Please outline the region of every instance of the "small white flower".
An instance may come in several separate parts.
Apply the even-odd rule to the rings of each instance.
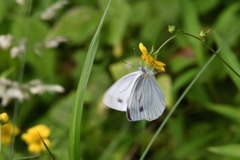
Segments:
[[[4,50],[10,49],[9,48],[12,44],[12,42],[14,38],[11,34],[6,34],[8,35],[1,35],[0,38],[0,48],[2,48]]]
[[[64,88],[62,86],[54,84],[52,85],[48,84],[44,84],[40,81],[42,80],[33,80],[29,82],[24,84],[20,84],[16,81],[12,81],[8,79],[4,78],[0,78],[0,98],[2,98],[1,106],[6,106],[11,100],[16,98],[17,99],[21,102],[25,99],[29,99],[31,95],[37,95],[42,94],[46,92],[60,92],[60,93],[64,92]]]
[[[41,19],[46,20],[50,20],[55,17],[57,11],[61,9],[64,5],[68,4],[68,0],[61,0],[63,1],[56,2],[56,3],[52,5],[48,8],[40,15]]]
[[[18,57],[22,57],[21,56],[25,51],[25,45],[27,41],[26,42],[26,38],[25,40],[24,38],[20,40],[20,43],[18,47],[14,46],[16,47],[11,48],[10,52],[11,58],[14,58],[18,56]]]
[[[64,88],[62,86],[58,85],[46,85],[45,88],[46,86],[45,90],[51,92],[56,92],[63,93],[64,92]]]
[[[60,43],[64,43],[69,41],[68,40],[66,37],[62,37],[58,36],[60,37],[56,37],[50,40],[45,42],[45,47],[48,48],[54,48],[58,47]]]
[[[7,89],[5,94],[2,98],[2,103],[1,101],[2,106],[6,106],[9,102],[10,100],[16,98],[21,102],[22,102],[24,98],[24,94],[23,93],[19,88],[15,87],[12,87]]]
[[[16,47],[11,48],[10,52],[11,58],[14,58],[18,56],[19,54],[20,56],[21,50],[20,52],[20,48],[15,46]]]
[[[22,6],[26,5],[25,4],[25,0],[16,0],[16,4],[17,3]]]

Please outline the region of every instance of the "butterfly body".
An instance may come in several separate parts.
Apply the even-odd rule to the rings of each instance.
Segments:
[[[147,67],[138,67],[138,71],[128,74],[120,79],[109,88],[105,93],[103,99],[104,104],[114,109],[122,111],[126,111],[127,117],[129,121],[138,121],[144,119],[151,121],[159,118],[162,114],[165,108],[165,98],[162,90],[156,80],[153,72],[147,69]]]

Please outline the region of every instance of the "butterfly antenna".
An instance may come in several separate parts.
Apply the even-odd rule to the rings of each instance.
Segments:
[[[155,75],[161,71],[156,71],[158,72],[153,73],[153,75]]]
[[[122,60],[122,62],[126,64],[136,68],[137,67],[133,65]]]
[[[136,57],[135,47],[134,49],[133,47],[134,52],[135,62],[135,64],[137,64]]]
[[[155,67],[154,66],[151,70],[151,73],[153,71]]]

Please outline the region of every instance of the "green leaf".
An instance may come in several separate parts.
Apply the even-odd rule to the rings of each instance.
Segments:
[[[55,50],[46,49],[42,49],[43,53],[41,56],[36,54],[33,49],[29,47],[28,50],[28,54],[26,54],[26,62],[31,65],[31,69],[34,70],[34,74],[33,72],[34,77],[44,77],[44,78],[49,80],[50,81],[54,81],[55,78],[59,76],[57,75],[56,74],[56,69],[57,65],[56,62],[57,58],[57,54],[55,51]]]
[[[52,159],[52,160],[56,160],[55,156],[53,155],[48,147],[41,136],[39,132],[38,133],[45,147]]]
[[[182,8],[182,14],[184,26],[184,30],[189,33],[194,34],[198,34],[202,28],[198,17],[198,14],[195,9],[193,3],[192,5],[192,1],[188,0],[181,0]],[[186,37],[186,39],[190,42],[194,52],[197,58],[198,64],[201,66],[203,66],[205,61],[204,62],[204,57],[203,50],[201,46],[201,43],[197,41],[191,37]]]
[[[69,38],[71,43],[76,44],[81,44],[93,34],[97,26],[100,16],[98,12],[94,9],[89,7],[83,6],[85,7],[81,6],[80,7],[76,7],[69,10],[58,20],[54,27],[50,30],[48,34],[47,39],[50,39],[56,36],[65,36]]]
[[[29,24],[30,30],[29,28],[29,33],[27,39],[28,37],[28,44],[29,42],[32,46],[34,43],[35,42],[42,42],[44,39],[49,29],[47,25],[37,17],[31,17],[31,23]],[[12,20],[12,24],[10,30],[13,35],[19,39],[25,37],[25,31],[26,19],[24,18],[18,17],[16,20],[15,18],[13,22]]]
[[[160,33],[164,26],[162,25],[160,24],[162,24],[161,20],[158,19],[160,18],[152,18],[152,19],[147,22],[149,23],[144,24],[140,33],[140,39],[144,40],[144,42],[151,42],[153,44],[156,38],[159,38],[159,35],[158,34]]]
[[[119,79],[125,75],[131,72],[137,71],[137,68],[135,67],[133,67],[127,64],[122,63],[124,62],[119,61],[119,62],[114,63],[109,66],[109,69],[113,78],[115,81]],[[123,61],[135,66],[137,62],[141,60],[139,57],[131,57],[129,58],[123,60]]]
[[[225,145],[219,146],[209,147],[208,150],[209,151],[213,153],[225,156],[234,157],[239,157],[240,159],[240,144],[229,144]]]
[[[239,112],[240,108],[238,107],[233,106],[229,105],[219,104],[208,104],[207,103],[206,108],[212,111],[222,115],[239,123],[240,121],[240,117]]]
[[[183,73],[174,80],[173,85],[173,93],[177,93],[179,90],[180,89],[185,85],[186,85],[194,78],[197,73],[198,73],[199,69],[195,68],[191,69]]]
[[[2,21],[4,19],[7,12],[7,3],[1,2],[0,5],[0,25]]]
[[[182,145],[184,138],[184,114],[180,114],[175,117],[171,117],[168,122],[167,127],[168,131],[177,145]]]
[[[196,63],[195,60],[195,59],[189,57],[183,56],[176,56],[170,61],[169,65],[168,65],[172,72],[176,74],[177,73],[181,72],[182,71],[188,67]]]
[[[163,75],[158,76],[156,79],[160,86],[163,91],[164,95],[165,95],[165,99],[166,107],[171,108],[172,108],[173,102],[172,86],[172,79],[170,75],[166,74],[161,74]]]
[[[151,18],[150,14],[151,12],[151,7],[150,3],[152,2],[149,1],[135,1],[137,2],[133,5],[132,6],[130,15],[129,20],[130,18],[129,25],[136,26],[141,26],[145,24],[147,20]]]
[[[204,137],[202,134],[202,136],[195,138],[191,140],[189,140],[183,144],[180,148],[180,149],[175,152],[174,153],[174,157],[175,157],[174,159],[178,158],[181,159],[185,159],[183,158],[187,156],[185,155],[188,155],[192,153],[200,148],[204,148],[202,147],[207,144],[214,139],[215,139],[215,138],[218,133],[217,130],[216,132],[210,133],[206,132]]]
[[[238,58],[235,53],[233,53],[231,49],[227,44],[222,50],[220,53],[220,56],[235,70],[239,75],[240,73],[240,64],[238,60]],[[240,87],[239,78],[232,70],[228,68],[229,67],[223,64],[226,69],[226,70],[234,83],[240,92]],[[213,36],[216,42],[218,47],[222,45],[223,43],[223,38],[215,31],[214,33],[213,31]]]
[[[197,0],[193,1],[194,3],[194,5],[199,13],[201,14],[205,14],[212,10],[218,6],[219,2],[218,0]]]
[[[188,97],[188,98],[192,103],[201,105],[204,104],[209,103],[211,100],[210,96],[209,98],[209,93],[207,92],[210,92],[206,89],[205,84],[204,84],[201,82],[196,82],[189,92],[190,93]]]
[[[237,2],[230,5],[222,11],[220,15],[218,16],[216,21],[214,25],[214,29],[220,32],[221,31],[222,35],[223,33],[226,37],[229,32],[230,31],[234,30],[238,24],[238,23],[236,24],[236,20],[239,20],[239,17],[237,17],[237,13],[239,10],[239,6],[240,4],[238,0]],[[231,30],[228,29],[232,28],[231,29]],[[229,18],[230,17],[232,18]]]
[[[109,19],[111,19],[108,23],[106,27],[107,27],[106,39],[107,43],[113,46],[116,46],[120,44],[125,34],[129,18],[130,11],[130,7],[129,2],[125,0],[120,0],[122,1],[113,1],[111,4],[111,8],[109,8]]]
[[[98,27],[98,28],[90,44],[89,48],[84,65],[82,71],[79,81],[76,94],[75,97],[74,104],[72,112],[72,116],[69,134],[69,141],[68,150],[69,160],[79,160],[80,158],[80,151],[79,153],[80,147],[81,122],[84,99],[86,88],[90,74],[92,67],[95,55],[98,47],[100,32],[109,6],[111,2],[111,0],[110,0]]]

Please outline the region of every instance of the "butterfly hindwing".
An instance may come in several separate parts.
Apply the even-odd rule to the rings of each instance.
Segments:
[[[142,75],[138,77],[138,78],[133,86],[132,91],[130,94],[129,100],[127,108],[127,116],[128,120],[132,121],[136,121],[144,119],[151,121],[156,119],[161,116],[165,108],[165,98],[162,90],[156,80],[154,76],[144,73]]]

